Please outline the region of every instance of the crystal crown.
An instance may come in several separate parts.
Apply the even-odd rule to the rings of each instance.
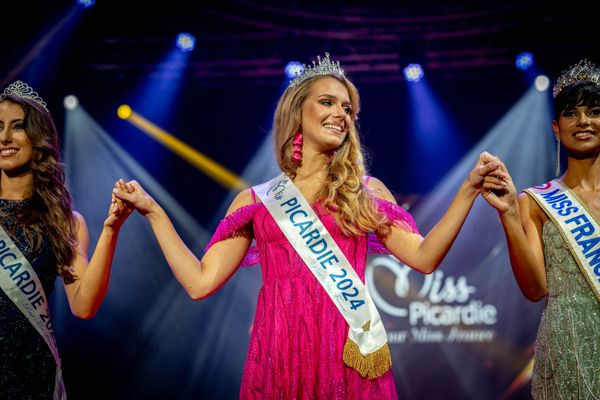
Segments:
[[[317,56],[318,62],[313,61],[312,66],[303,64],[303,71],[297,74],[297,76],[289,82],[289,87],[295,87],[308,79],[317,76],[327,76],[331,75],[340,76],[344,76],[345,72],[340,65],[339,61],[332,61],[330,58],[330,54],[326,52],[323,59],[319,56]]]
[[[46,103],[43,100],[29,85],[19,80],[12,83],[4,89],[3,95],[11,95],[27,100],[32,101],[36,103],[48,111]]]
[[[583,59],[573,66],[562,73],[553,88],[553,96],[554,98],[567,86],[578,81],[590,81],[600,85],[600,69],[588,60],[587,59]]]

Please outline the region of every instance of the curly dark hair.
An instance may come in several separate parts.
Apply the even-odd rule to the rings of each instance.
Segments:
[[[33,194],[31,200],[31,206],[17,216],[18,227],[22,227],[27,240],[34,250],[40,248],[42,231],[49,232],[48,239],[51,245],[57,268],[57,273],[63,277],[65,283],[72,283],[75,279],[70,269],[76,253],[77,239],[77,221],[73,213],[72,198],[65,185],[65,177],[64,168],[60,158],[58,134],[53,119],[48,111],[36,103],[10,94],[0,95],[0,103],[7,101],[18,105],[24,110],[24,129],[33,147],[32,159],[30,165],[33,175]]]

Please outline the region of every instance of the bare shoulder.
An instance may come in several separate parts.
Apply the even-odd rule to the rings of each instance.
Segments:
[[[228,215],[234,212],[242,207],[255,203],[258,199],[255,200],[255,196],[252,189],[248,188],[240,192],[235,198],[232,202],[226,214]]]
[[[77,228],[77,230],[80,230],[82,228],[87,230],[87,225],[84,217],[78,212],[74,210],[72,212],[73,219],[75,220]]]
[[[521,215],[522,218],[526,216],[531,220],[537,225],[541,227],[547,218],[546,214],[543,211],[537,203],[530,195],[525,192],[521,192],[518,197],[519,205],[520,210],[522,210]]]
[[[377,178],[373,177],[369,177],[367,182],[367,186],[373,196],[381,198],[393,203],[397,203],[393,195],[387,187],[382,181]]]
[[[76,225],[76,233],[78,242],[76,247],[78,253],[87,257],[87,253],[89,250],[89,234],[87,225],[85,220],[83,216],[77,211],[73,210],[72,215]]]

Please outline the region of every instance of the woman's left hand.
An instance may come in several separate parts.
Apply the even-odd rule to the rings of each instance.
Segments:
[[[504,163],[498,158],[500,165],[500,171],[489,174],[484,177],[483,187],[481,190],[482,195],[488,203],[498,211],[501,215],[512,210],[513,212],[505,215],[518,215],[518,193],[510,175]]]
[[[112,193],[112,199],[111,204],[109,208],[108,216],[104,222],[104,226],[110,228],[118,230],[133,211],[134,209],[126,203],[119,199]],[[131,190],[122,179],[115,183],[115,187],[117,187],[121,190],[129,193]]]
[[[479,159],[468,177],[468,182],[471,187],[478,191],[481,191],[484,185],[484,181],[487,176],[496,176],[501,182],[506,178],[506,174],[501,170],[501,163],[499,159],[484,151],[480,155]]]

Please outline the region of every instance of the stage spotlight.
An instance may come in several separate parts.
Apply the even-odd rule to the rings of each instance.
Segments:
[[[304,71],[304,67],[303,66],[300,62],[296,61],[290,61],[286,66],[284,70],[287,77],[291,79],[293,79],[298,75],[299,75]]]
[[[530,68],[534,63],[534,57],[532,53],[528,52],[521,52],[516,58],[515,62],[515,66],[519,69],[524,70],[524,71]]]
[[[81,6],[85,8],[90,8],[95,5],[95,0],[77,0],[77,3]]]
[[[69,95],[64,98],[63,102],[64,106],[67,110],[72,110],[76,109],[79,104],[78,98],[73,95]]]
[[[550,83],[550,81],[548,77],[544,75],[540,75],[538,76],[537,76],[534,82],[535,86],[536,89],[541,92],[548,90]]]
[[[406,80],[410,82],[417,82],[424,76],[424,72],[423,69],[420,64],[410,64],[404,68],[404,75]]]
[[[132,116],[132,111],[131,107],[125,104],[120,106],[119,105],[117,112],[118,117],[125,120],[126,119],[127,119]]]
[[[194,49],[195,45],[195,40],[194,36],[189,33],[181,33],[177,36],[176,43],[176,44],[179,49],[184,52],[190,52]]]

